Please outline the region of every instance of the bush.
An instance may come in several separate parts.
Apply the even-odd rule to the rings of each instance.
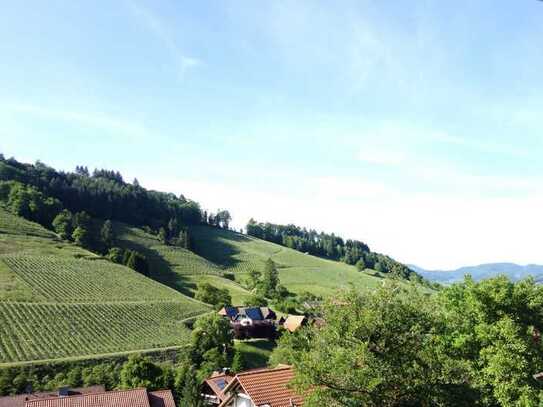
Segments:
[[[213,305],[217,310],[225,306],[230,306],[232,301],[229,293],[227,289],[220,289],[206,282],[198,284],[196,293],[195,298],[200,301]]]

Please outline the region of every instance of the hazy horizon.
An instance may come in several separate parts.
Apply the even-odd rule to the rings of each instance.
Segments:
[[[183,194],[210,210],[229,209],[234,219],[233,226],[238,229],[250,218],[277,223],[293,223],[367,242],[372,249],[426,269],[450,269],[487,263],[543,264],[538,233],[543,227],[543,168],[540,112],[543,62],[539,41],[543,36],[543,3],[537,1],[419,2],[342,1],[332,6],[326,2],[193,2],[127,0],[113,3],[102,1],[87,4],[65,1],[12,3],[5,6],[0,17],[2,63],[0,67],[0,152],[24,162],[42,161],[58,169],[73,170],[77,164],[119,170],[128,182],[135,177],[147,188]]]

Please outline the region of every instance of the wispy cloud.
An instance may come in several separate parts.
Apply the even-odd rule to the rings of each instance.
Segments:
[[[177,44],[171,31],[167,24],[149,9],[131,0],[127,0],[126,3],[132,13],[144,27],[154,35],[164,46],[168,51],[175,64],[179,77],[182,79],[188,70],[203,64],[201,60],[197,58],[185,55]]]
[[[148,134],[145,126],[137,122],[101,113],[93,112],[86,112],[64,109],[58,109],[29,104],[11,103],[0,104],[0,109],[6,112],[14,114],[27,115],[48,120],[68,122],[75,123],[81,126],[96,128],[120,135],[132,137],[140,137]]]

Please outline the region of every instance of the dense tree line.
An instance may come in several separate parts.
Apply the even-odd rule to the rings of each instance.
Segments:
[[[367,244],[356,240],[346,240],[335,235],[299,227],[295,225],[280,225],[268,223],[260,223],[251,218],[246,227],[246,231],[248,235],[279,244],[292,249],[309,254],[347,263],[351,265],[356,265],[359,270],[372,269],[379,272],[390,274],[397,277],[410,279],[421,282],[422,278],[409,268],[387,256],[378,253],[372,252]]]
[[[139,185],[136,179],[133,183],[126,183],[119,172],[104,170],[95,170],[91,175],[86,167],[77,167],[75,172],[66,172],[58,171],[40,162],[33,164],[21,163],[12,158],[6,159],[0,154],[0,181],[4,181],[1,194],[11,193],[12,201],[20,201],[17,212],[26,218],[37,221],[48,228],[53,219],[61,209],[67,209],[73,213],[85,212],[94,218],[115,220],[138,226],[149,226],[154,229],[167,226],[170,219],[176,219],[182,225],[200,224],[204,219],[198,203],[188,200],[182,195],[178,197],[173,194],[147,190]],[[30,202],[41,202],[47,207],[37,211],[32,208]]]
[[[311,394],[304,405],[313,406],[504,406],[541,406],[543,402],[543,384],[533,376],[543,371],[543,349],[540,332],[543,328],[543,287],[530,280],[513,283],[504,276],[476,283],[469,277],[462,283],[445,288],[436,295],[429,296],[413,288],[406,289],[392,282],[374,291],[348,293],[343,297],[329,301],[322,309],[325,324],[309,327],[294,334],[284,334],[272,356],[272,363],[288,363],[294,365],[296,372],[296,386],[301,391],[310,390]]]

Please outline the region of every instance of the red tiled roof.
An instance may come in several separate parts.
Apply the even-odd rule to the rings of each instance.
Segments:
[[[298,395],[288,387],[289,382],[294,378],[294,372],[291,367],[287,366],[273,369],[266,369],[238,374],[225,390],[227,392],[239,385],[243,393],[249,396],[256,406],[267,405],[271,407],[281,407],[302,406],[304,400],[303,396]],[[225,404],[226,400],[221,406]]]
[[[37,392],[29,394],[22,394],[14,396],[10,396],[0,397],[0,407],[24,407],[26,401],[49,398],[58,397],[58,391],[50,391],[48,392]],[[82,388],[70,388],[68,393],[74,395],[79,394],[102,393],[106,391],[103,385],[96,385]]]
[[[176,407],[170,390],[153,392],[148,393],[146,389],[142,388],[141,389],[125,390],[105,392],[104,393],[52,398],[27,401],[24,406],[27,407]]]

